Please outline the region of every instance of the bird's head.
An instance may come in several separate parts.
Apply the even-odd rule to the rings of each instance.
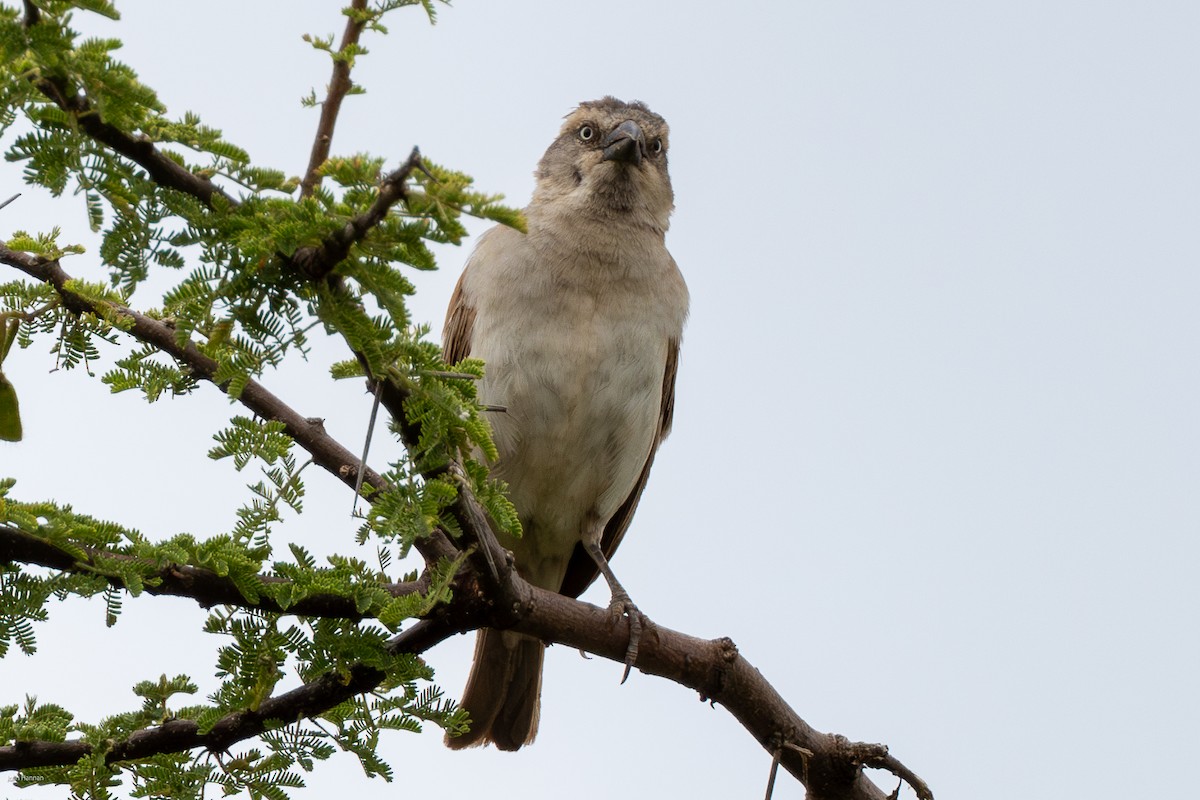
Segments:
[[[568,115],[559,135],[546,151],[535,173],[537,181],[532,207],[553,208],[556,212],[585,215],[607,220],[621,219],[665,231],[674,205],[667,160],[669,131],[666,121],[640,102],[625,103],[610,96],[600,100],[585,102]]]

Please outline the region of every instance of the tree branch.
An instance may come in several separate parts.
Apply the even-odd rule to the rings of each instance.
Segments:
[[[23,22],[24,27],[28,28],[40,22],[41,14],[38,8],[32,0],[23,0],[24,11],[25,11]]]
[[[333,671],[295,689],[264,700],[256,710],[242,710],[230,713],[217,722],[207,734],[200,734],[197,723],[190,720],[171,720],[161,725],[140,730],[112,744],[105,757],[106,764],[147,758],[154,755],[203,748],[212,751],[223,751],[242,741],[302,719],[314,717],[356,696],[375,690],[387,676],[380,670],[356,663],[345,673]],[[94,752],[93,745],[76,740],[65,742],[33,741],[0,747],[0,772],[72,764]],[[435,619],[419,622],[389,642],[389,652],[398,656],[404,654],[420,655],[451,636],[477,627],[479,619],[461,611],[450,611],[442,607]]]
[[[159,151],[149,139],[132,135],[104,121],[83,92],[74,92],[63,80],[43,77],[33,79],[34,86],[54,103],[75,118],[81,130],[95,140],[144,168],[156,183],[189,194],[211,208],[217,194],[232,206],[238,201],[207,178],[193,173]],[[383,180],[377,200],[369,210],[351,220],[342,230],[330,236],[318,247],[301,248],[290,260],[310,277],[323,277],[345,258],[351,246],[365,237],[369,230],[379,224],[393,205],[404,197],[404,184],[413,169],[421,168],[419,152],[415,146],[408,159]],[[367,10],[367,0],[352,0],[351,10],[339,49],[334,58],[333,72],[322,110],[308,168],[301,184],[300,198],[311,196],[322,179],[318,169],[328,159],[334,130],[342,101],[353,85],[349,77],[353,58],[345,56],[348,50],[356,46],[366,23],[362,16]],[[25,28],[40,22],[40,12],[30,0],[25,0]]]
[[[196,377],[211,382],[224,392],[227,387],[216,382],[217,362],[199,351],[193,342],[179,343],[172,328],[166,324],[120,304],[104,301],[104,310],[97,302],[73,292],[67,285],[71,278],[61,267],[58,261],[41,258],[0,246],[0,262],[14,267],[36,279],[54,286],[66,307],[76,314],[91,313],[103,317],[102,311],[113,313],[132,321],[128,333],[139,340],[154,346],[188,368]],[[249,380],[236,400],[261,418],[283,423],[286,433],[311,455],[314,461],[351,488],[355,487],[358,470],[364,469],[364,484],[380,491],[390,488],[388,482],[375,471],[360,463],[357,457],[325,432],[321,419],[304,417],[255,380]],[[441,532],[436,532],[432,537],[418,540],[414,545],[431,564],[442,558],[454,559],[459,552]]]
[[[347,675],[336,672],[326,673],[316,680],[284,694],[264,700],[256,711],[244,710],[231,713],[219,720],[207,734],[200,734],[198,724],[191,720],[171,720],[159,726],[139,730],[125,739],[112,743],[105,756],[105,764],[148,758],[156,754],[178,752],[199,748],[222,751],[241,741],[307,717],[311,717],[378,686],[386,676],[377,669],[356,664]],[[93,745],[76,740],[64,742],[35,741],[0,747],[0,771],[72,764],[94,752]]]
[[[861,773],[863,765],[889,769],[911,783],[924,800],[933,798],[919,778],[888,754],[884,746],[851,743],[843,737],[820,733],[804,722],[727,638],[710,642],[670,630],[645,620],[636,667],[645,673],[659,675],[699,691],[703,697],[723,704],[770,753],[778,752],[782,743],[793,744],[812,752],[810,758],[789,747],[782,748],[781,764],[808,787],[811,798],[882,800],[886,796]],[[607,611],[531,586],[518,577],[496,543],[481,509],[460,481],[459,497],[451,510],[478,550],[472,562],[476,578],[486,584],[484,592],[457,591],[455,603],[441,609],[438,623],[423,627],[415,641],[426,648],[454,633],[484,624],[517,631],[623,662],[628,642],[628,622],[612,627]],[[383,676],[374,668],[360,667],[349,685],[326,677],[263,704],[258,711],[238,711],[202,737],[192,723],[180,721],[138,733],[111,749],[110,762],[194,747],[221,749],[267,730],[270,719],[292,720],[316,714],[379,684]],[[318,463],[352,487],[361,464],[317,423],[304,418],[255,381],[249,381],[238,400],[261,417],[283,422],[287,431]],[[199,351],[192,342],[178,344],[171,327],[119,304],[109,303],[107,309],[133,321],[129,333],[172,356],[199,377],[215,383],[216,362]],[[68,289],[70,278],[57,262],[0,247],[0,261],[54,286],[68,309],[76,313],[99,313],[98,305]],[[73,762],[89,751],[84,743],[30,743],[0,749],[0,770]],[[406,445],[415,445],[418,433],[402,412],[406,391],[392,380],[383,383],[382,402],[401,424]],[[417,542],[428,562],[458,552],[440,531],[434,538]],[[381,475],[367,470],[364,482],[379,490],[388,487]],[[433,471],[439,475],[454,470],[452,465]]]
[[[705,641],[646,622],[636,666],[643,672],[662,676],[699,691],[702,698],[723,704],[770,753],[779,752],[783,766],[806,785],[811,799],[883,800],[885,794],[862,774],[863,766],[886,768],[911,784],[923,800],[933,798],[922,781],[881,746],[861,743],[817,731],[803,721],[728,639]],[[461,576],[455,600],[392,640],[396,652],[422,653],[452,634],[484,625],[515,630],[623,662],[628,641],[628,622],[612,626],[607,611],[527,584],[515,572],[494,538],[477,502],[460,480],[459,498],[450,509],[476,551],[472,558],[473,575]],[[229,713],[208,734],[200,735],[194,722],[179,720],[141,731],[114,745],[105,758],[110,763],[199,747],[217,751],[283,723],[314,715],[378,686],[385,676],[373,668],[357,664],[346,677],[332,674],[263,702],[258,710]],[[136,138],[104,122],[84,95],[43,77],[34,83],[47,97],[74,116],[83,132],[144,168],[157,183],[192,195],[211,207],[215,194],[236,202],[208,180],[193,174],[160,153],[149,140]],[[287,433],[313,456],[314,461],[353,488],[358,469],[364,469],[364,483],[381,490],[388,484],[324,432],[319,422],[305,419],[255,381],[249,381],[238,400],[258,416],[283,422]],[[421,167],[415,148],[407,161],[384,180],[373,206],[316,247],[299,250],[289,260],[311,279],[325,278],[404,196],[404,184],[413,169]],[[132,320],[131,334],[172,356],[202,379],[213,382],[217,364],[188,342],[180,346],[169,326],[118,304],[108,304],[108,310]],[[351,87],[349,59],[337,57],[300,197],[311,196],[320,182],[319,167],[327,160],[340,104]],[[35,742],[0,748],[0,770],[73,763],[92,751],[88,744]],[[70,279],[56,261],[41,259],[0,247],[0,260],[54,286],[68,308],[76,313],[97,312],[97,307],[65,286]],[[404,441],[412,450],[420,431],[407,420],[403,407],[408,390],[385,376],[368,375],[372,383],[382,381],[381,401],[400,425]],[[427,562],[459,552],[441,532],[416,544]],[[365,23],[351,14],[338,55],[355,45]],[[27,19],[36,22],[36,7],[26,0]],[[366,0],[353,0],[353,9],[364,10]],[[432,471],[437,476],[453,470],[451,465]],[[478,591],[461,591],[479,581]]]
[[[310,197],[322,180],[319,170],[329,156],[334,130],[342,101],[353,85],[350,76],[353,58],[346,52],[357,45],[360,36],[365,27],[366,0],[352,0],[345,30],[337,53],[333,55],[333,69],[325,100],[322,104],[322,109],[308,167],[301,184],[300,198]]]
[[[109,575],[97,563],[98,558],[135,563],[153,569],[143,577],[145,593],[153,595],[182,597],[194,600],[203,608],[222,605],[309,617],[328,617],[353,620],[366,618],[357,609],[353,598],[327,593],[310,595],[286,607],[270,597],[261,596],[254,603],[245,598],[233,580],[204,568],[175,564],[158,565],[151,561],[119,553],[110,553],[94,547],[81,547],[87,559],[80,561],[69,551],[35,535],[0,523],[0,563],[24,563],[68,572],[100,575],[116,588],[129,589],[121,578]],[[422,580],[385,584],[382,588],[394,597],[427,591],[429,580],[423,576]],[[291,580],[264,574],[257,579],[270,587],[291,585]]]
[[[220,195],[232,203],[232,198],[205,177],[198,176],[164,155],[147,138],[137,138],[105,122],[82,91],[75,91],[62,80],[48,77],[35,77],[30,80],[40,92],[62,109],[73,116],[81,129],[89,136],[143,167],[156,183],[192,195],[211,208],[213,195]],[[39,24],[42,15],[33,0],[23,0],[24,12],[23,24],[26,29]]]
[[[209,179],[195,174],[160,152],[148,138],[135,137],[104,121],[93,107],[85,94],[73,91],[61,80],[43,77],[33,80],[34,86],[59,107],[73,116],[83,132],[144,168],[156,183],[189,194],[211,208],[214,196],[219,196],[233,204],[233,199]]]
[[[406,183],[408,178],[415,169],[425,169],[421,162],[419,148],[414,147],[409,156],[401,166],[386,176],[380,185],[376,199],[369,209],[353,218],[339,231],[325,238],[320,245],[299,248],[290,258],[291,263],[310,279],[318,280],[329,274],[348,254],[353,245],[363,240],[369,232],[383,221],[393,205],[407,197]]]
[[[887,796],[862,773],[862,766],[885,768],[909,782],[923,800],[933,800],[923,781],[888,754],[886,746],[852,743],[844,737],[815,730],[800,717],[728,638],[706,640],[684,634],[644,620],[636,667],[643,673],[660,676],[698,691],[702,699],[725,706],[769,753],[782,751],[780,764],[806,786],[810,800],[837,798],[841,800],[883,800]],[[525,597],[512,630],[585,651],[622,663],[628,646],[628,620],[612,625],[607,611],[521,582],[517,591]],[[790,747],[781,747],[785,742],[812,752],[811,758]]]
[[[702,699],[725,706],[768,752],[781,751],[781,764],[807,787],[811,799],[885,800],[886,795],[861,773],[864,766],[887,769],[908,782],[922,800],[933,800],[929,788],[882,745],[851,742],[844,737],[820,732],[805,723],[729,639],[704,640],[647,622],[639,649],[638,669],[696,690]],[[264,702],[257,711],[238,711],[223,718],[208,735],[198,735],[195,723],[180,720],[140,731],[114,746],[105,759],[109,763],[199,747],[217,751],[270,729],[272,720],[289,721],[317,715],[356,694],[373,690],[384,679],[379,671],[360,665],[351,668],[349,685],[329,675]],[[623,662],[628,640],[627,623],[612,626],[607,610],[529,585],[513,573],[509,579],[512,595],[520,597],[512,630]],[[395,653],[422,653],[454,634],[484,624],[502,624],[502,615],[493,609],[486,621],[479,616],[484,608],[456,602],[393,638],[388,649]],[[90,753],[92,747],[82,742],[35,742],[0,748],[0,771],[69,764]]]

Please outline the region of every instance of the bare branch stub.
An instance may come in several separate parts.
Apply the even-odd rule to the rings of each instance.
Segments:
[[[847,750],[865,766],[885,770],[891,773],[905,783],[909,785],[920,800],[934,800],[932,792],[928,785],[908,767],[891,755],[886,745],[878,744],[846,742],[845,746]]]
[[[773,686],[739,652],[729,639],[706,640],[681,633],[647,621],[636,666],[641,672],[666,678],[700,692],[702,697],[724,706],[773,757],[778,752],[781,765],[808,788],[808,796],[815,800],[885,800],[886,794],[863,774],[859,753],[845,749],[846,738],[816,731],[791,708]],[[611,626],[606,610],[527,585],[530,598],[512,630],[623,662],[627,641],[625,626]]]

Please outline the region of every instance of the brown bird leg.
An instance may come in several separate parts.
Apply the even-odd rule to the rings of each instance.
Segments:
[[[630,636],[624,662],[625,668],[621,681],[622,685],[626,681],[637,658],[642,625],[640,612],[614,574],[598,543],[587,537],[583,543],[585,550],[595,563],[610,588],[611,596],[609,611],[614,624],[623,616],[628,616],[630,623]]]

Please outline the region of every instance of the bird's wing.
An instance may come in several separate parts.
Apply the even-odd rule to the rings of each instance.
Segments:
[[[610,559],[617,548],[630,524],[647,482],[657,449],[669,432],[673,421],[676,376],[678,363],[679,339],[672,339],[669,343],[663,379],[660,415],[657,432],[645,464],[631,492],[605,527],[600,546],[606,559]],[[570,597],[578,597],[595,579],[599,573],[595,563],[579,543],[574,550],[559,592]]]
[[[466,274],[465,269],[452,294],[443,330],[443,357],[447,364],[454,364],[470,355],[472,335],[476,313],[475,308],[467,303],[463,290],[463,285]]]

